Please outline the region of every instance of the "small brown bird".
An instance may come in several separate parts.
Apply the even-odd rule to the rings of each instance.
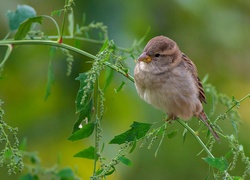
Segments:
[[[135,86],[140,97],[148,103],[165,112],[169,115],[167,120],[175,120],[176,118],[180,118],[184,120],[189,120],[192,116],[199,118],[205,124],[216,139],[220,140],[217,134],[209,123],[206,115],[203,109],[202,103],[206,101],[203,86],[198,76],[196,67],[192,61],[184,54],[180,50],[176,43],[172,40],[164,36],[156,36],[149,41],[144,49],[143,53],[140,56],[134,70]]]

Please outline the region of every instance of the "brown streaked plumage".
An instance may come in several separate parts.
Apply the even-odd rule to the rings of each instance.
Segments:
[[[206,99],[203,87],[198,75],[196,67],[192,61],[184,54],[180,50],[176,43],[172,40],[164,36],[156,36],[148,42],[143,52],[139,58],[134,70],[135,86],[140,97],[150,104],[170,115],[168,119],[175,119],[178,117],[184,120],[188,120],[194,116],[202,120],[209,129],[215,138],[219,140],[218,136],[208,121],[208,119],[203,109],[202,103],[207,101]]]

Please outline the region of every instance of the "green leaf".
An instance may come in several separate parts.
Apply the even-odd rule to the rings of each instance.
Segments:
[[[95,174],[96,175],[98,175],[102,173],[103,171],[103,169],[98,169]]]
[[[37,23],[42,24],[43,17],[39,16],[31,18],[30,18],[26,20],[22,23],[20,25],[17,32],[16,33],[14,37],[15,40],[20,40],[24,38],[25,38],[26,35],[30,30],[33,23]]]
[[[19,150],[24,151],[26,151],[27,145],[27,139],[28,138],[24,137],[21,142],[19,146]]]
[[[127,158],[123,156],[122,156],[118,158],[119,161],[128,166],[133,166],[133,163]]]
[[[105,41],[99,52],[102,52],[103,51],[108,47],[109,43],[108,39],[106,40]]]
[[[132,153],[136,147],[137,141],[135,140],[134,139],[133,144],[129,152],[130,153]]]
[[[48,67],[47,80],[45,95],[44,100],[46,101],[48,97],[49,97],[51,93],[51,89],[52,85],[54,82],[54,76],[53,71],[52,60],[50,60],[49,63]],[[52,49],[51,50],[52,52]]]
[[[207,157],[205,158],[201,158],[211,166],[217,169],[221,172],[225,172],[223,171],[227,170],[228,166],[228,162],[227,161],[224,157],[216,158]]]
[[[229,159],[233,154],[233,150],[231,149],[225,156],[226,159]]]
[[[56,174],[59,178],[61,179],[59,180],[74,180],[74,174],[71,168],[65,168],[61,170]]]
[[[232,126],[234,130],[236,137],[238,136],[238,127],[235,121],[234,120],[230,120]]]
[[[120,92],[125,84],[125,82],[123,80],[122,82],[118,88],[116,90],[115,88],[115,93],[116,93]]]
[[[39,164],[41,160],[39,158],[35,153],[32,153],[29,158],[31,159],[29,159],[32,164],[35,165]]]
[[[232,176],[233,180],[243,180],[243,178],[239,176]]]
[[[178,132],[178,128],[177,130],[175,130],[168,134],[167,135],[168,138],[172,138],[176,136]]]
[[[86,81],[87,77],[86,73],[82,73],[75,79],[80,81],[80,87],[77,94],[76,101],[76,111],[77,113],[86,108],[86,107],[91,100],[92,98],[93,84],[89,84],[89,86]],[[85,93],[86,96],[83,102],[82,103],[82,98]],[[88,86],[90,87],[87,88],[83,88],[87,86]]]
[[[24,175],[23,175],[18,178],[18,180],[35,180],[35,178],[29,173]]]
[[[103,142],[102,147],[100,152],[102,153],[104,149],[105,145],[105,142],[104,144]]]
[[[131,52],[130,56],[134,61],[135,59],[135,58],[133,54]]]
[[[183,138],[182,142],[183,140],[183,144],[184,143],[186,139],[187,133],[188,132],[186,128],[185,128],[182,134]]]
[[[72,10],[68,15],[68,19],[69,23],[68,28],[69,34],[72,38],[74,35],[74,16]]]
[[[209,74],[206,74],[202,80],[202,84],[205,84],[207,81],[209,77]]]
[[[127,131],[121,134],[114,137],[109,143],[112,144],[122,144],[126,142],[130,142],[140,138],[144,137],[151,127],[153,125],[148,123],[133,122],[133,123],[130,127],[132,128]]]
[[[68,139],[69,140],[74,141],[89,137],[93,132],[94,130],[95,125],[94,123],[91,123],[84,125],[82,128],[72,134]]]
[[[91,120],[92,113],[93,103],[93,99],[91,99],[88,103],[85,108],[80,111],[79,116],[77,120],[74,125],[73,129],[73,133],[80,129],[79,127],[83,120],[85,120],[86,117],[88,122]]]
[[[110,68],[105,68],[105,85],[103,89],[105,90],[103,90],[105,93],[108,87],[111,83],[113,79],[114,75],[114,73],[115,71]]]
[[[18,28],[21,23],[29,18],[36,16],[36,12],[34,8],[30,6],[26,5],[18,5],[16,10],[15,12],[9,11],[8,10],[7,15],[6,13],[9,23],[9,27],[11,31],[18,29]]]
[[[113,168],[109,171],[108,172],[107,171],[105,175],[107,176],[113,174],[115,171],[116,170],[114,166],[110,166]]]
[[[12,45],[10,44],[5,45],[7,46],[7,48],[6,52],[4,56],[4,58],[0,64],[0,76],[3,69],[5,63],[9,57],[13,49]]]
[[[56,10],[51,13],[51,16],[56,15],[60,16],[63,11],[64,13],[64,9],[59,9],[61,10]]]
[[[79,152],[74,155],[73,157],[77,157],[89,159],[95,159],[95,152],[96,154],[95,149],[93,146],[90,146],[90,147]]]
[[[116,170],[114,166],[111,166],[112,169],[110,171],[106,172],[105,176],[106,175],[107,176],[113,174],[115,171]],[[103,169],[98,169],[96,173],[94,174],[98,175],[102,173],[103,171]]]
[[[4,155],[3,153],[4,157],[4,159],[9,159],[7,160],[11,159],[11,158],[13,155],[13,151],[8,149],[9,150],[4,151]]]

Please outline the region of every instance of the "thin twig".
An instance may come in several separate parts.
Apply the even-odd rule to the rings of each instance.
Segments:
[[[249,94],[245,96],[241,99],[239,101],[235,101],[234,104],[225,112],[227,113],[231,110],[236,106],[240,104],[238,103],[240,103],[245,100],[245,99],[250,98],[250,94]]]
[[[207,153],[209,157],[214,158],[213,154],[212,154],[203,142],[197,135],[193,129],[181,120],[177,119],[177,122],[180,124],[190,132],[195,138]]]

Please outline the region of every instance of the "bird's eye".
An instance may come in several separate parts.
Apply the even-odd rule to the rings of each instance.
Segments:
[[[157,53],[156,52],[155,57],[159,57],[160,55],[161,54]]]

